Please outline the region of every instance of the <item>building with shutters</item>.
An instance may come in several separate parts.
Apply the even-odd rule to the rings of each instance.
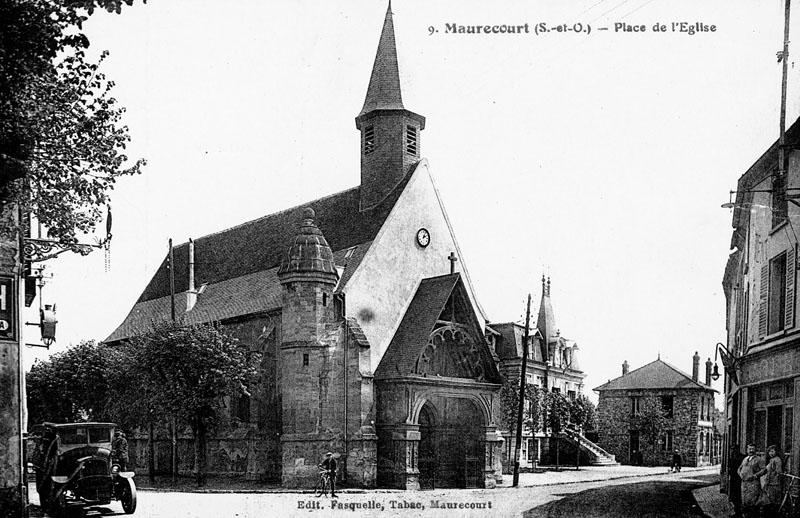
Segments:
[[[626,360],[622,366],[622,375],[594,389],[599,395],[598,412],[598,445],[615,456],[617,460],[625,464],[670,465],[674,450],[680,451],[685,466],[702,466],[718,463],[721,452],[721,439],[715,432],[715,416],[714,401],[716,391],[711,388],[712,364],[709,358],[705,365],[705,380],[699,378],[700,356],[695,352],[691,377],[660,358],[631,372]],[[665,422],[657,437],[647,437],[642,419],[647,404],[656,404],[664,411]]]
[[[739,444],[743,450],[747,443],[754,443],[758,452],[764,452],[768,445],[776,445],[786,454],[792,473],[797,474],[800,452],[797,448],[800,431],[800,402],[795,396],[800,388],[800,332],[796,319],[797,236],[800,211],[796,198],[800,184],[800,123],[796,122],[786,132],[787,173],[783,179],[778,173],[779,142],[773,143],[738,180],[735,201],[733,205],[731,251],[726,265],[722,282],[726,299],[727,355],[721,372],[724,376],[726,435],[727,449]]]
[[[172,268],[179,312],[186,323],[217,322],[261,356],[260,381],[250,397],[234,393],[223,402],[225,418],[208,442],[209,471],[220,474],[244,474],[251,478],[279,482],[288,487],[313,487],[318,479],[318,465],[327,450],[340,454],[339,478],[352,486],[412,489],[443,487],[494,487],[501,474],[500,459],[502,440],[496,417],[501,379],[495,359],[484,338],[486,317],[475,296],[470,277],[420,145],[426,118],[403,107],[392,14],[387,11],[363,107],[356,117],[353,144],[361,150],[360,185],[176,246]],[[125,319],[105,342],[115,344],[148,330],[157,321],[170,319],[170,270],[166,257]],[[161,435],[156,442],[156,471],[170,470],[170,437]],[[148,469],[142,436],[130,444],[136,469]],[[179,471],[192,472],[191,445],[183,438],[179,450]]]

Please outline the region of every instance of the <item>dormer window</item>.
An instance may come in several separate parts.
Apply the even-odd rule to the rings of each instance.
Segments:
[[[418,141],[417,128],[410,125],[406,127],[406,152],[414,156],[417,156],[418,150]]]
[[[364,130],[364,146],[363,144],[364,151],[364,155],[368,155],[372,153],[375,149],[375,143],[374,126],[367,126]]]

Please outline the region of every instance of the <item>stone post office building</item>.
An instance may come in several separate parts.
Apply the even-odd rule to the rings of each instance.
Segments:
[[[501,437],[495,425],[501,376],[484,337],[486,317],[476,299],[470,277],[426,160],[420,154],[426,118],[405,108],[402,103],[392,13],[387,11],[363,107],[355,119],[361,158],[360,185],[175,247],[174,273],[180,311],[186,323],[217,322],[262,355],[261,381],[251,398],[232,396],[228,402],[229,418],[209,443],[210,470],[217,473],[244,473],[253,478],[279,480],[287,487],[312,486],[318,477],[317,465],[327,450],[341,453],[341,477],[352,485],[417,489],[421,487],[494,487],[500,472]],[[120,326],[106,340],[113,345],[139,333],[170,316],[170,283],[166,258]],[[168,469],[169,443],[158,445],[157,469]],[[181,470],[191,471],[191,456],[181,450]],[[134,460],[141,469],[147,465],[141,447]]]
[[[598,444],[607,451],[613,453],[618,461],[627,464],[670,465],[673,453],[677,449],[681,454],[684,466],[702,466],[716,463],[720,453],[720,438],[715,435],[714,424],[714,398],[716,391],[710,387],[712,370],[710,359],[706,363],[705,379],[702,383],[699,378],[700,357],[696,352],[693,358],[692,377],[660,359],[629,372],[627,360],[622,364],[622,375],[594,389],[599,394],[598,413]],[[638,427],[636,420],[647,398],[654,398],[665,412],[667,423],[655,444],[648,443]]]

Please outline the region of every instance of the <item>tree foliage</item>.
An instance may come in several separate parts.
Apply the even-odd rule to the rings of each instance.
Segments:
[[[164,323],[122,345],[111,347],[91,341],[83,342],[44,361],[37,361],[27,377],[30,422],[69,422],[95,420],[116,422],[128,431],[164,420],[175,418],[190,425],[193,431],[198,483],[204,483],[206,462],[205,453],[206,434],[216,423],[224,396],[236,393],[249,394],[248,389],[255,382],[259,357],[215,325],[207,324],[186,326],[179,323]]]
[[[205,483],[206,455],[205,447],[207,431],[216,423],[222,398],[232,393],[243,393],[249,395],[248,388],[255,380],[259,358],[234,338],[224,333],[218,326],[207,324],[186,326],[179,323],[163,323],[155,326],[152,331],[134,338],[126,348],[125,359],[132,365],[125,372],[127,377],[124,381],[135,404],[134,412],[144,417],[147,413],[177,417],[191,426],[195,443],[195,462],[198,486]]]
[[[597,428],[597,419],[596,408],[594,404],[585,394],[580,394],[573,400],[569,401],[569,421],[577,427],[585,431],[595,431]]]
[[[124,151],[131,136],[122,121],[124,110],[111,94],[113,85],[98,68],[106,53],[96,63],[87,58],[88,38],[81,31],[82,24],[96,7],[119,13],[123,4],[131,5],[134,0],[6,0],[0,3],[0,160],[0,186],[7,187],[2,197],[19,203],[48,229],[49,237],[68,243],[77,241],[77,235],[92,231],[102,217],[102,209],[108,202],[108,195],[119,177],[139,173],[144,160],[129,161]],[[25,181],[9,183],[11,179],[23,177]]]
[[[85,341],[65,351],[55,354],[46,361],[37,361],[26,376],[26,384],[29,418],[30,423],[51,422],[68,422],[88,420],[102,421],[110,419],[109,401],[113,393],[112,382],[114,358],[114,352],[108,348],[93,341]]]
[[[502,417],[502,425],[513,434],[516,432],[519,404],[519,387],[518,383],[511,381],[505,381],[501,388],[500,397]],[[541,429],[541,421],[543,413],[544,393],[540,388],[534,385],[526,385],[525,390],[527,402],[523,410],[523,426],[532,433],[535,433]]]

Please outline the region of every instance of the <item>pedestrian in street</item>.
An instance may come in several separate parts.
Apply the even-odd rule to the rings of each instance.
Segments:
[[[763,490],[761,503],[763,507],[763,516],[777,516],[777,511],[780,505],[782,497],[782,484],[783,462],[776,445],[770,445],[767,450],[767,462],[765,467],[755,475],[763,478],[762,488]]]
[[[765,463],[763,457],[757,456],[755,450],[755,445],[747,444],[747,455],[743,460],[738,469],[738,473],[741,480],[741,499],[743,516],[747,518],[757,518],[759,515],[759,504],[761,493],[761,486],[758,474],[765,468]]]
[[[127,464],[129,460],[128,449],[128,444],[124,434],[120,429],[116,429],[114,439],[112,442],[112,455],[116,460],[121,472],[127,471]]]
[[[734,444],[729,453],[727,469],[729,478],[728,485],[728,498],[734,508],[734,517],[742,517],[742,512],[741,486],[742,482],[738,472],[738,469],[745,457],[741,452],[739,444]]]
[[[680,472],[682,467],[682,457],[678,449],[675,449],[674,453],[672,457],[672,461],[670,471]]]
[[[325,458],[320,464],[320,468],[327,472],[330,484],[331,490],[331,498],[336,498],[335,489],[337,469],[337,463],[333,453],[329,451],[325,454]]]

